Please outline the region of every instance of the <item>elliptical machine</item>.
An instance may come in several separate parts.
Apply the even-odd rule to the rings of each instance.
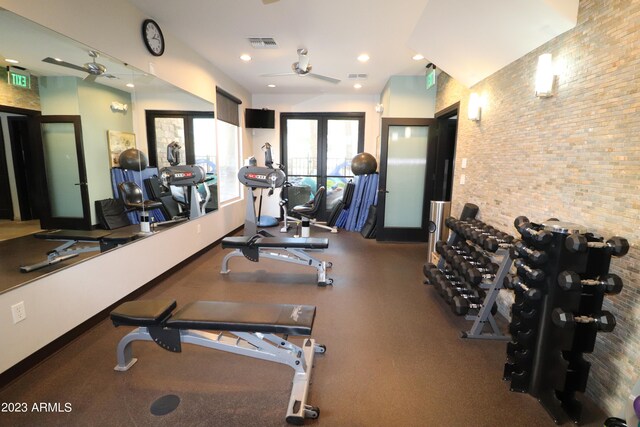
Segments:
[[[197,188],[198,184],[205,182],[207,177],[204,169],[198,165],[177,165],[163,168],[160,172],[160,179],[163,185],[168,188],[172,186],[177,187],[184,187],[185,202],[189,207],[189,219],[195,219],[205,214],[205,209],[206,205],[210,199],[210,191],[207,185],[204,185],[205,195],[203,199]]]
[[[269,197],[273,194],[276,188],[280,188],[285,184],[286,176],[282,168],[274,168],[271,153],[271,146],[267,142],[263,148],[266,147],[265,154],[265,166],[261,167],[254,164],[242,167],[238,173],[238,179],[246,188],[246,212],[244,232],[245,236],[252,236],[257,234],[258,223],[258,219],[256,215],[253,193],[254,189],[258,188],[263,189],[269,189],[268,193]]]

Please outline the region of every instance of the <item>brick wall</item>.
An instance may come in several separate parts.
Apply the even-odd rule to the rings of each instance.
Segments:
[[[581,224],[606,237],[618,234],[629,239],[632,247],[627,256],[613,260],[611,271],[623,277],[625,288],[621,294],[606,299],[604,309],[612,311],[619,322],[613,333],[599,334],[595,352],[586,358],[593,364],[586,393],[609,413],[616,414],[640,375],[640,330],[636,325],[640,312],[640,115],[640,0],[582,0],[576,27],[516,61],[469,89],[444,74],[439,75],[436,112],[460,100],[460,116],[455,165],[452,212],[457,215],[466,201],[480,206],[480,218],[514,235],[513,220],[517,215],[525,215],[535,222],[552,217]],[[558,68],[553,98],[538,98],[533,94],[537,58],[541,53],[551,53]],[[470,91],[484,95],[486,102],[479,123],[466,119]],[[468,168],[460,169],[462,158],[468,158]],[[459,184],[461,173],[466,174],[466,184]]]
[[[0,67],[0,105],[8,106],[33,110],[41,110],[38,88],[38,78],[35,76],[31,76],[31,88],[27,89],[11,86],[7,83],[7,71],[6,67]]]

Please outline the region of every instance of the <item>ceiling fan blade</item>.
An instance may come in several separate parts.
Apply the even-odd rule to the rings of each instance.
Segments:
[[[280,0],[262,0],[262,2],[264,5],[268,5],[279,1]]]
[[[83,80],[83,81],[90,82],[95,82],[96,78],[100,76],[93,74],[88,74]]]
[[[341,82],[341,80],[326,76],[312,73],[308,73],[307,76],[321,80],[329,82],[335,84],[337,84]]]
[[[53,58],[49,57],[42,59],[43,63],[44,62],[69,68],[74,69],[78,71],[88,72],[86,69],[81,66],[80,66],[63,61],[59,61]]]
[[[284,76],[297,75],[297,73],[272,73],[270,74],[262,74],[261,77],[271,77]]]

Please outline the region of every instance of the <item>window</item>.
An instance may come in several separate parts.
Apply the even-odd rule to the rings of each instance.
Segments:
[[[178,156],[179,164],[202,164],[208,173],[216,175],[216,148],[214,115],[212,112],[168,111],[146,110],[149,157],[149,165],[160,168],[170,166],[167,156],[167,147],[174,142],[180,147]]]
[[[232,200],[240,197],[240,184],[237,178],[237,174],[240,167],[240,147],[239,110],[240,100],[222,89],[216,88],[216,101],[218,114],[217,131],[219,170],[219,196],[221,202]]]
[[[351,170],[351,160],[358,153],[364,151],[364,133],[365,113],[281,113],[282,162],[286,167],[289,182],[297,186],[308,186],[313,194],[319,186],[325,186],[327,190],[325,204],[319,216],[322,220],[341,198],[344,187],[353,176]]]

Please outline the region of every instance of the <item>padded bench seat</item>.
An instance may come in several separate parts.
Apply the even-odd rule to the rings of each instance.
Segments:
[[[177,311],[166,323],[167,327],[179,329],[220,330],[239,332],[253,332],[298,335],[310,335],[315,315],[315,306],[280,304],[270,304],[198,301],[189,303]]]
[[[240,249],[249,247],[264,248],[270,248],[274,249],[278,248],[291,249],[327,249],[330,241],[326,238],[291,238],[269,237],[263,237],[255,238],[255,236],[240,236],[238,237],[226,237],[222,239],[222,249]]]
[[[268,304],[201,301],[191,302],[172,314],[176,306],[176,302],[172,300],[142,300],[125,302],[111,312],[111,319],[116,326],[124,325],[131,326],[163,326],[173,329],[185,329],[284,334],[293,335],[311,335],[316,310],[314,306],[282,304]]]
[[[177,304],[175,300],[142,300],[138,301],[129,301],[120,305],[110,313],[110,318],[115,326],[159,326],[171,315],[172,311],[176,308]]]

